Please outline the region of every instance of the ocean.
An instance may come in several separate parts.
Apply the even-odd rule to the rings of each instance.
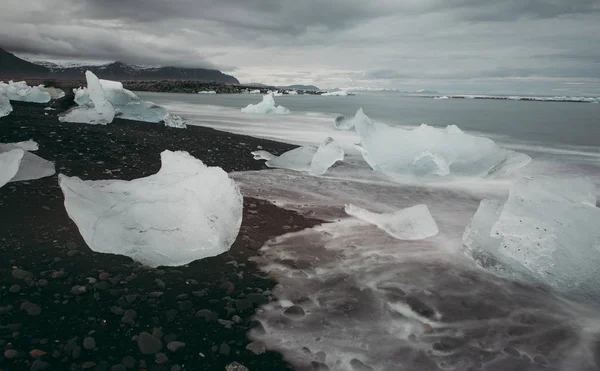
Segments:
[[[453,99],[438,100],[387,93],[365,93],[347,97],[291,96],[275,97],[276,103],[291,109],[288,115],[243,114],[239,108],[260,102],[260,95],[209,95],[138,93],[142,99],[152,101],[185,118],[189,125],[209,126],[220,130],[303,145],[317,145],[330,136],[342,145],[347,155],[345,161],[320,177],[281,169],[230,173],[245,194],[328,222],[315,228],[282,236],[268,242],[256,262],[280,283],[273,294],[279,299],[264,306],[257,316],[267,333],[250,333],[300,369],[365,371],[410,370],[598,370],[600,362],[600,297],[557,292],[546,285],[509,279],[481,268],[465,252],[462,238],[482,199],[505,200],[513,183],[524,176],[570,179],[585,177],[600,187],[600,104]],[[425,182],[412,179],[392,179],[371,169],[354,146],[360,139],[355,132],[337,131],[332,124],[338,115],[352,116],[361,107],[373,120],[404,128],[426,124],[437,127],[455,125],[469,134],[490,138],[502,146],[531,156],[530,165],[498,178],[457,177]],[[348,203],[382,214],[421,204],[427,205],[440,230],[436,236],[420,241],[399,241],[373,225],[348,216],[343,209]],[[592,284],[600,285],[600,268],[589,273]],[[575,228],[575,234],[588,235],[589,230]]]

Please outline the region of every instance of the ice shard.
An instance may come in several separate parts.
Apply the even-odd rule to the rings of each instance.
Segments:
[[[155,267],[160,265],[171,266],[180,266],[196,260],[218,255],[229,250],[238,235],[242,219],[243,199],[238,187],[221,168],[207,166],[186,152],[163,151],[161,155],[162,166],[158,173],[147,177],[128,181],[114,180],[84,181],[76,177],[59,176],[59,183],[65,197],[65,206],[69,216],[76,223],[83,238],[91,249],[98,252],[126,255],[144,264]]]
[[[276,106],[274,98],[272,94],[268,94],[263,96],[263,101],[255,105],[250,104],[246,107],[240,110],[245,113],[264,114],[289,114],[290,110],[282,106]]]
[[[24,152],[22,149],[14,149],[4,152],[0,152],[0,188],[10,181],[17,173],[19,169],[20,165]]]
[[[106,97],[106,94],[98,78],[92,72],[88,71],[85,74],[88,86],[86,92],[89,98],[89,102],[84,102],[83,98],[78,101],[83,104],[73,108],[59,116],[59,121],[63,122],[80,123],[99,125],[105,125],[111,123],[115,116],[115,109],[112,103],[110,103]],[[78,93],[76,91],[76,100]]]
[[[55,168],[53,163],[29,152],[38,150],[38,144],[31,140],[27,141],[14,143],[0,143],[0,154],[6,154],[15,151],[22,151],[18,165],[18,171],[14,174],[10,171],[6,172],[13,175],[6,181],[14,182],[18,181],[33,180],[55,175]]]
[[[328,169],[338,161],[343,161],[345,154],[341,146],[330,137],[328,137],[319,147],[313,157],[310,166],[309,172],[313,175],[322,175],[326,173]]]

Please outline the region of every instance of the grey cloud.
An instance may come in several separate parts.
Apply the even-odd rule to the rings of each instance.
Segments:
[[[380,70],[375,70],[369,71],[364,74],[364,78],[367,79],[387,79],[385,80],[394,79],[406,78],[410,77],[410,76],[403,74],[391,69],[378,69]]]

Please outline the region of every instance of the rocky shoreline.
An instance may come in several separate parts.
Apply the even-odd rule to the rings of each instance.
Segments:
[[[10,183],[0,189],[0,213],[3,226],[0,241],[0,370],[108,370],[115,371],[138,370],[292,370],[279,354],[265,351],[264,346],[246,339],[248,329],[262,326],[252,318],[258,306],[273,299],[270,292],[277,283],[249,260],[269,238],[320,224],[320,220],[311,220],[263,201],[245,198],[243,224],[237,240],[229,252],[180,267],[147,268],[123,256],[95,253],[88,248],[63,207],[64,199],[55,176],[34,181]],[[166,149],[187,151],[210,166],[222,166],[226,171],[259,170],[265,166],[251,157],[250,151],[261,148],[276,154],[292,149],[291,145],[196,127],[180,130],[152,124],[116,119],[112,125],[100,126],[60,123],[56,116],[62,110],[57,103],[54,111],[43,111],[47,105],[12,102],[14,110],[9,116],[0,118],[0,142],[11,142],[33,139],[41,145],[37,154],[55,163],[57,172],[86,179],[134,179],[155,173],[160,167],[160,152]]]

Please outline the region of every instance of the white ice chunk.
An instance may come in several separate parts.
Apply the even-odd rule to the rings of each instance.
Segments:
[[[4,93],[0,91],[0,118],[9,115],[13,110],[13,109],[8,98]]]
[[[274,155],[267,151],[261,150],[257,151],[250,152],[255,160],[264,160],[269,161],[277,157],[277,156]]]
[[[286,94],[291,95],[298,95],[298,92],[294,90],[290,90],[286,92],[288,93]]]
[[[367,125],[370,123],[370,119],[364,113],[363,109],[361,107],[354,116],[350,117],[340,116],[335,119],[334,125],[336,129],[341,130],[355,130],[355,125],[356,127],[357,122],[368,121]]]
[[[288,114],[290,111],[286,108],[282,106],[276,106],[273,95],[268,94],[263,97],[263,101],[255,105],[250,104],[246,107],[240,110],[245,113],[264,114]]]
[[[321,96],[347,96],[349,95],[347,91],[339,90],[341,91],[337,91],[329,92],[321,94]]]
[[[10,181],[17,173],[19,169],[20,164],[25,151],[19,148],[4,152],[0,152],[0,188]]]
[[[507,201],[484,200],[472,220],[463,237],[466,252],[484,267],[510,277],[548,285],[561,292],[572,292],[594,296],[600,295],[600,224],[600,209],[596,207],[596,193],[594,184],[590,180],[579,179],[524,178],[517,181],[512,187]]]
[[[65,96],[65,92],[61,89],[53,87],[46,87],[45,86],[44,91],[48,92],[53,100],[62,98]]]
[[[115,114],[115,109],[112,103],[108,101],[106,94],[98,78],[91,71],[86,71],[87,88],[86,92],[91,102],[84,103],[83,105],[73,108],[59,116],[59,121],[64,122],[81,123],[105,125],[113,121]],[[76,91],[76,99],[78,93],[82,96],[81,90]]]
[[[229,250],[238,235],[242,219],[243,199],[238,187],[221,168],[207,166],[186,152],[165,151],[161,154],[162,166],[157,174],[130,181],[113,180],[95,181],[84,181],[76,177],[59,176],[59,183],[65,196],[65,207],[70,217],[77,225],[86,243],[93,251],[126,255],[144,264],[155,267],[160,265],[177,266],[186,264],[195,260],[218,255]]]
[[[286,152],[281,155],[266,162],[267,167],[278,168],[300,171],[309,171],[313,158],[317,151],[317,148],[310,146],[303,146],[290,151]]]
[[[206,94],[210,95],[217,94],[216,91],[199,91],[198,94]]]
[[[344,208],[347,214],[374,225],[383,230],[395,238],[402,240],[422,240],[437,235],[439,231],[436,223],[429,211],[428,207],[423,204],[400,210],[394,213],[388,213],[382,214],[374,213],[356,206],[349,204]]]
[[[442,96],[438,97],[434,97],[435,100],[446,100],[451,99],[447,96]]]
[[[373,169],[384,173],[392,178],[404,176],[429,177],[436,177],[449,175],[464,176],[498,176],[527,165],[531,160],[529,156],[500,147],[490,139],[470,135],[463,132],[457,127],[452,125],[444,129],[431,127],[425,124],[411,130],[390,126],[372,121],[368,117],[359,116],[360,111],[356,114],[361,118],[354,120],[356,130],[360,136],[361,142],[360,150],[366,160]]]
[[[330,137],[328,137],[319,147],[313,157],[311,163],[309,172],[313,175],[322,175],[326,173],[329,168],[338,161],[343,161],[345,154],[341,146]]]
[[[9,83],[0,82],[0,93],[4,92],[9,100],[39,103],[48,103],[51,99],[51,95],[45,89],[43,85],[35,86],[28,86],[26,82],[24,81],[17,82],[9,81]]]
[[[174,128],[183,129],[187,128],[186,122],[182,117],[169,113],[164,117],[163,121],[165,126]]]
[[[31,140],[27,141],[14,143],[0,143],[0,154],[8,153],[17,150],[23,151],[19,163],[18,171],[12,175],[9,181],[14,182],[18,181],[33,180],[54,175],[55,173],[55,168],[53,163],[29,152],[38,150],[39,146],[35,141]]]
[[[261,94],[261,91],[258,89],[254,89],[256,90],[252,90],[247,93],[251,94]]]
[[[123,88],[122,82],[99,79],[101,85],[105,93],[106,99],[114,106],[122,106],[132,102],[137,102],[141,100],[136,94],[129,90]],[[88,88],[75,89],[75,102],[79,105],[85,105],[90,103],[91,99],[89,95]]]

